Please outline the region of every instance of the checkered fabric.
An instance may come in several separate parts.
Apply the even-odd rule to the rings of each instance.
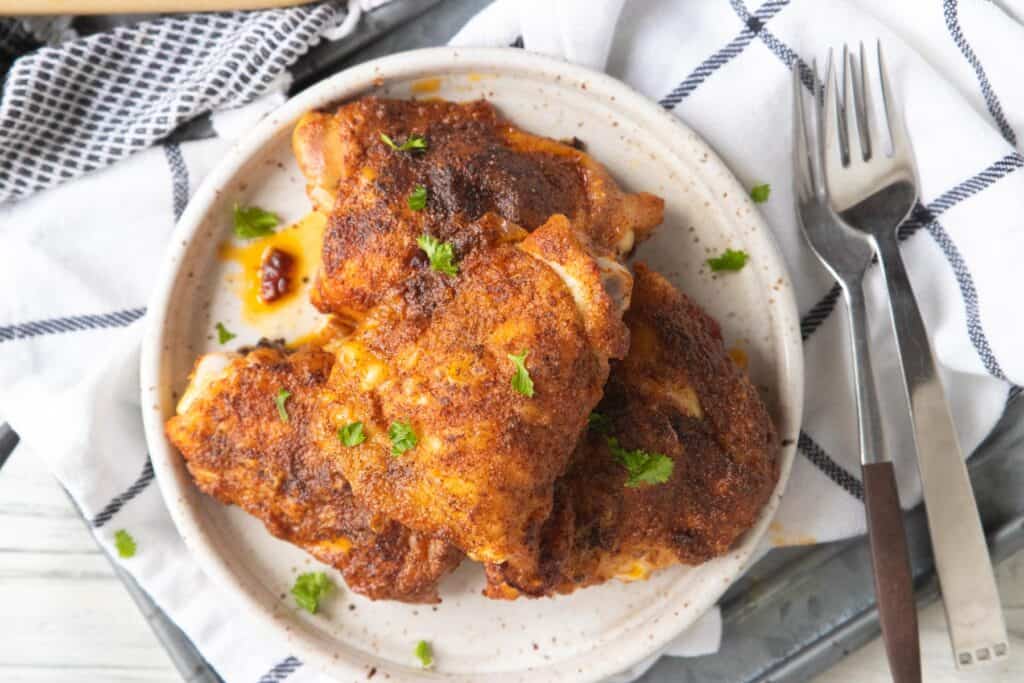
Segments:
[[[43,47],[14,60],[5,81],[0,104],[0,203],[22,197],[108,165],[155,143],[183,122],[205,112],[244,105],[264,93],[275,78],[319,40],[322,33],[344,17],[344,3],[326,2],[294,8],[256,12],[216,13],[170,16],[68,42],[56,47]],[[34,46],[32,39],[14,21],[0,22],[0,63]]]

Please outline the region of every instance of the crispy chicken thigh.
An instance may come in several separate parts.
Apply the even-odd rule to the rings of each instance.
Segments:
[[[401,293],[374,308],[352,335],[339,344],[330,382],[333,425],[362,421],[368,440],[339,454],[341,468],[357,497],[370,508],[413,529],[450,541],[474,559],[528,569],[537,565],[539,532],[550,513],[554,481],[566,471],[575,443],[600,395],[608,373],[608,360],[626,353],[627,336],[618,302],[605,290],[609,278],[565,218],[557,215],[518,244],[501,242],[470,252],[455,277],[420,268]],[[529,397],[512,387],[516,369],[509,356],[522,354],[535,391]],[[415,446],[403,452],[396,450],[389,431],[395,423],[409,427],[415,436]],[[616,288],[627,302],[632,278],[617,265]]]
[[[339,569],[351,589],[375,599],[390,599],[411,602],[438,602],[436,581],[459,564],[462,555],[455,547],[373,514],[357,502],[335,461],[341,445],[321,406],[323,390],[335,360],[333,354],[307,348],[288,355],[278,348],[260,347],[245,355],[212,353],[198,360],[189,387],[179,404],[179,414],[167,422],[167,434],[185,457],[188,469],[202,491],[227,504],[235,504],[261,520],[272,534],[299,546],[322,561]],[[283,405],[288,419],[282,420],[273,398],[282,388],[291,393]]]
[[[217,354],[202,358],[168,431],[202,490],[261,519],[271,531],[341,570],[351,588],[375,598],[436,602],[436,582],[466,555],[488,565],[489,596],[547,595],[680,562],[695,562],[723,551],[753,520],[775,480],[774,431],[750,384],[725,356],[716,324],[663,280],[641,267],[642,297],[627,314],[638,339],[609,382],[609,364],[631,349],[623,312],[630,307],[634,279],[619,261],[662,220],[662,201],[652,195],[623,193],[603,168],[575,147],[518,131],[484,101],[461,104],[363,98],[329,113],[309,113],[297,125],[292,142],[315,206],[329,215],[313,303],[349,323],[353,331],[319,349],[260,348],[235,358]],[[601,409],[624,447],[656,450],[672,458],[676,470],[667,484],[626,490],[624,469],[608,453],[606,435],[586,431],[587,420],[605,391]],[[455,270],[442,273],[417,241],[426,235],[452,247]],[[337,430],[361,422],[366,441],[346,447]],[[521,359],[532,386],[516,385],[514,357]],[[273,399],[283,389],[290,392],[281,415]],[[427,198],[422,208],[409,201],[414,192]]]
[[[626,318],[634,340],[626,360],[614,363],[598,411],[606,419],[584,432],[574,452],[569,471],[554,483],[554,505],[539,531],[539,556],[531,563],[489,563],[487,596],[505,599],[563,593],[612,579],[637,580],[666,565],[699,563],[726,552],[755,521],[778,479],[777,437],[769,416],[750,382],[725,353],[717,323],[660,276],[638,264],[632,306]],[[201,488],[223,502],[237,504],[264,521],[270,531],[340,569],[352,589],[374,598],[436,602],[436,582],[459,563],[462,554],[453,546],[370,512],[354,495],[341,471],[335,426],[356,419],[351,403],[338,402],[336,386],[326,389],[335,354],[306,348],[290,356],[274,348],[259,348],[245,356],[212,354],[198,361],[192,382],[167,430]],[[612,434],[626,447],[662,453],[674,460],[673,474],[665,484],[627,488],[625,469],[612,457],[607,439]],[[363,341],[353,346],[348,339],[340,341],[340,357],[373,376]],[[476,361],[432,364],[433,372],[456,378],[472,376]],[[286,404],[289,422],[282,422],[271,397],[282,387],[292,393]],[[395,458],[412,458],[427,439],[443,438],[422,425],[418,447]],[[389,448],[383,419],[375,428],[383,449]],[[415,424],[435,425],[429,418]]]
[[[646,578],[652,570],[675,564],[698,564],[728,551],[739,536],[753,525],[778,480],[778,437],[767,410],[746,375],[726,354],[718,324],[661,276],[640,264],[636,268],[633,304],[626,317],[633,341],[627,359],[614,363],[598,413],[603,418],[580,439],[571,469],[556,485],[554,509],[543,530],[540,572],[523,574],[507,566],[489,565],[487,594],[498,599],[563,593],[616,578],[627,580]],[[613,456],[607,441],[612,435],[626,448],[667,455],[675,464],[667,483],[626,487],[627,471]]]
[[[462,103],[391,100],[368,97],[343,105],[333,112],[310,112],[301,119],[293,134],[293,149],[308,183],[308,193],[316,208],[330,216],[324,239],[322,265],[312,297],[317,308],[357,320],[402,285],[419,254],[417,238],[425,233],[452,244],[459,259],[490,239],[481,230],[495,232],[511,240],[521,239],[521,230],[532,231],[558,213],[567,217],[574,228],[591,239],[595,253],[622,256],[662,221],[663,200],[647,193],[629,194],[622,192],[603,167],[575,147],[523,132],[508,123],[485,101]],[[399,146],[420,135],[426,149],[395,150],[381,139],[383,133]],[[419,187],[424,187],[428,198],[422,211],[409,208],[408,197]],[[479,222],[488,213],[505,220]]]

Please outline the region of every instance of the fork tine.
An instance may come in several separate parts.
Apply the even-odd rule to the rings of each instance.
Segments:
[[[794,126],[793,130],[794,140],[793,146],[794,154],[793,159],[798,199],[804,201],[816,193],[814,170],[814,166],[808,152],[811,147],[805,115],[804,99],[800,74],[799,65],[795,63],[792,71],[793,93],[793,116]]]
[[[857,119],[863,158],[866,162],[872,158],[873,150],[880,137],[877,122],[877,115],[874,109],[873,97],[868,75],[866,57],[863,41],[859,43],[859,68],[854,70],[854,88],[857,113]]]
[[[840,155],[843,167],[850,165],[851,156],[849,122],[850,118],[848,113],[853,99],[850,84],[849,63],[847,47],[844,43],[842,50],[842,66],[841,71],[837,68],[836,77],[842,79],[842,86],[838,88],[836,95],[837,125]],[[841,94],[842,100],[838,100]]]
[[[819,157],[823,163],[824,181],[823,186],[827,196],[829,193],[829,178],[837,178],[842,169],[841,155],[837,139],[838,98],[836,77],[834,71],[832,50],[830,48],[824,79],[825,94],[823,100],[823,106],[819,108]]]
[[[886,122],[894,155],[903,150],[908,149],[908,141],[906,137],[906,128],[901,110],[891,86],[885,64],[880,39],[876,42],[878,65],[882,96],[886,118]]]

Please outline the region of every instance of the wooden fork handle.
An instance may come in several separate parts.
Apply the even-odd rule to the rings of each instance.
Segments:
[[[862,465],[868,533],[871,549],[874,578],[882,632],[890,668],[895,683],[921,683],[921,673],[919,635],[909,555],[893,465],[888,461]]]

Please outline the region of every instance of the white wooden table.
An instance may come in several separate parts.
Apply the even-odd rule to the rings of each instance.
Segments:
[[[99,683],[176,682],[181,681],[169,660],[55,480],[41,465],[16,451],[0,474],[0,682]],[[997,681],[1007,683],[1024,681],[1024,552],[1001,565],[997,573],[1011,635],[1011,659],[1002,666],[958,676],[951,658],[941,605],[935,604],[921,613],[925,681],[929,683]],[[876,641],[843,660],[839,665],[819,678],[819,683],[871,683],[889,680],[882,644]]]

